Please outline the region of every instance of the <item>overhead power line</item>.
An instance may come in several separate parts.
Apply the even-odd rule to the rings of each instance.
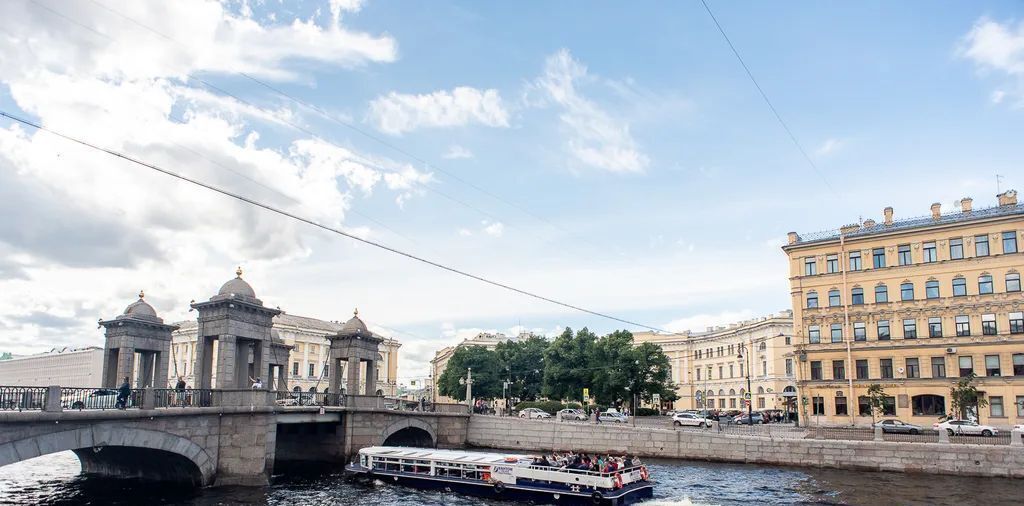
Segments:
[[[731,40],[711,10],[706,0],[701,0],[703,6],[706,11],[725,40],[734,55],[774,116],[803,157],[832,193],[837,193],[825,176],[823,172],[819,169],[780,114],[756,79]]]
[[[337,228],[322,224],[311,219],[295,214],[199,180],[186,176],[108,148],[102,147],[0,110],[0,115],[33,128],[56,136],[77,144],[102,152],[163,174],[209,190],[265,210],[368,245],[424,264],[525,296],[584,313],[625,324],[661,332],[667,332],[659,328],[628,320],[561,301],[474,274],[391,247],[373,240],[363,238]]]

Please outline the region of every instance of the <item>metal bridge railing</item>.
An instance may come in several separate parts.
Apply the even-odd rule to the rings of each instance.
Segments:
[[[19,411],[34,410],[38,411],[43,409],[45,405],[45,399],[47,391],[47,387],[5,386],[0,386],[0,411]]]

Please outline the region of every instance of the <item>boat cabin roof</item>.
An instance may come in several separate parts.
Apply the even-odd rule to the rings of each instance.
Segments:
[[[423,460],[485,464],[510,464],[510,458],[515,458],[517,462],[531,463],[532,459],[525,455],[476,452],[423,448],[377,446],[360,449],[359,454],[377,457],[403,458]]]

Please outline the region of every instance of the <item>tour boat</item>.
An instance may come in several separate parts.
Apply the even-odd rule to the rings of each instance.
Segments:
[[[498,498],[539,503],[619,505],[631,504],[652,497],[654,485],[645,466],[636,466],[611,472],[600,472],[536,465],[533,456],[403,447],[370,447],[359,450],[357,458],[345,468],[350,472],[418,488],[439,489],[488,498]]]

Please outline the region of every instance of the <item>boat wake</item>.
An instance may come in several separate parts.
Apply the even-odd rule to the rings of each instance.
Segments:
[[[716,506],[709,503],[696,503],[687,497],[682,498],[656,499],[642,502],[643,506]]]

